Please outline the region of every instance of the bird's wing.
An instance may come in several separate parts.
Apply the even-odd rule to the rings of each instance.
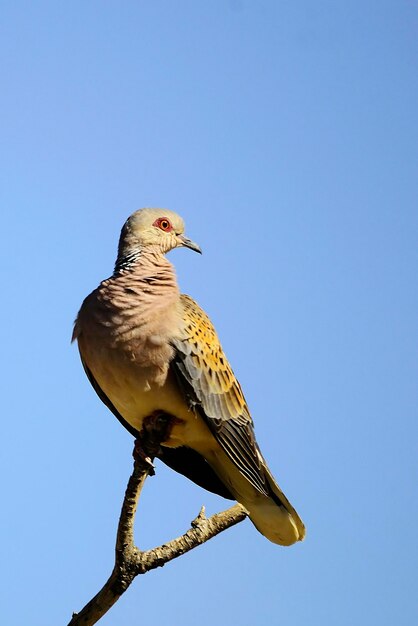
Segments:
[[[241,388],[225,356],[214,328],[208,317],[192,298],[182,294],[181,299],[184,323],[184,332],[182,338],[173,340],[175,354],[171,366],[190,405],[202,415],[216,439],[228,456],[250,483],[262,494],[269,495],[270,491],[263,467],[262,460],[255,438],[252,420]]]

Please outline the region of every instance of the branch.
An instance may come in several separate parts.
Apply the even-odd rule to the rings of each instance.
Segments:
[[[127,485],[117,532],[114,568],[109,578],[102,588],[79,613],[74,613],[68,626],[91,626],[100,620],[128,588],[136,576],[159,567],[204,543],[221,532],[245,519],[248,513],[240,504],[236,504],[227,510],[207,518],[203,507],[187,532],[181,536],[159,547],[146,551],[139,550],[134,544],[134,520],[140,494],[147,477],[154,474],[152,460],[158,452],[160,443],[164,438],[165,431],[162,423],[155,423],[152,430],[141,434],[141,454],[135,454],[134,468]]]

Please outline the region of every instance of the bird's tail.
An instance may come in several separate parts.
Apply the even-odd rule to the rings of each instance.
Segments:
[[[267,495],[263,494],[250,483],[224,453],[218,454],[210,460],[211,465],[234,496],[238,502],[242,504],[248,512],[250,519],[261,534],[274,543],[285,546],[291,545],[305,538],[305,527],[300,517],[278,485],[270,471],[263,457],[259,456],[267,485]]]
[[[306,533],[304,524],[296,511],[284,494],[278,485],[264,461],[264,469],[270,493],[267,497],[254,489],[251,495],[246,497],[242,503],[248,511],[250,519],[259,531],[267,538],[274,543],[287,546],[304,539]]]

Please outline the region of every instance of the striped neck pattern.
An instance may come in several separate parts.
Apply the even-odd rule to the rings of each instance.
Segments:
[[[122,256],[118,256],[115,264],[113,276],[118,274],[123,270],[127,271],[131,270],[141,257],[141,250],[136,250],[134,251]]]

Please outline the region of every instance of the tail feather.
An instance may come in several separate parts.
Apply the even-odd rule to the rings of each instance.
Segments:
[[[304,539],[306,532],[305,527],[300,517],[276,482],[268,467],[263,460],[265,474],[271,493],[268,497],[261,495],[254,494],[252,500],[242,504],[249,510],[250,518],[258,530],[265,536],[273,542],[282,545],[291,545],[296,542]]]
[[[218,453],[213,457],[208,459],[213,468],[232,494],[246,509],[252,522],[262,535],[274,543],[285,546],[291,545],[304,539],[306,533],[304,524],[296,511],[284,494],[273,477],[264,459],[260,453],[260,458],[270,492],[268,495],[264,495],[253,486],[223,452]]]

